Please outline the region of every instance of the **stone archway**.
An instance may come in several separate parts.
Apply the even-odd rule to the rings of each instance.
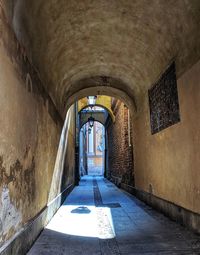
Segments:
[[[72,104],[81,99],[90,95],[90,96],[103,95],[113,97],[118,99],[126,104],[129,109],[132,116],[133,117],[136,115],[137,111],[137,105],[136,100],[133,94],[133,91],[131,95],[129,92],[130,91],[125,89],[129,87],[128,86],[127,84],[121,80],[110,77],[99,76],[95,76],[90,78],[82,79],[72,84],[66,95],[62,100],[64,102],[65,110],[66,111]],[[73,93],[69,93],[69,90],[71,90],[75,91]]]

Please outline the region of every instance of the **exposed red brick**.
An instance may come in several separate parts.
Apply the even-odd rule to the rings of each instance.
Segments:
[[[134,168],[133,155],[132,136],[132,132],[130,132],[130,137],[129,139],[128,122],[128,109],[123,103],[118,100],[113,100],[112,108],[114,113],[116,117],[115,122],[109,121],[107,126],[108,142],[108,162],[107,177],[113,181],[120,185],[120,183],[125,183],[129,185],[134,186]]]

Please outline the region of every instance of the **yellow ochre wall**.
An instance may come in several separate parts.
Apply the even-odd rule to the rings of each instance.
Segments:
[[[113,112],[111,108],[112,101],[112,97],[103,95],[98,95],[96,101],[96,105],[101,106],[107,109],[111,116],[111,117],[113,120],[113,122],[115,118]],[[86,97],[78,101],[78,112],[79,112],[88,105],[88,101]]]
[[[136,188],[150,193],[152,184],[152,192],[154,195],[181,206],[194,212],[200,213],[200,60],[181,76],[177,81],[181,121],[178,123],[154,135],[151,135],[150,120],[148,97],[148,92],[146,93],[142,111],[134,121],[133,125],[134,135],[135,176]]]
[[[74,161],[75,135],[74,118],[75,114],[73,105],[68,112],[69,120],[63,129],[63,121],[46,91],[34,68],[29,60],[23,47],[17,40],[5,17],[4,13],[0,5],[0,253],[3,245],[11,238],[19,233],[29,223],[36,219],[39,214],[52,202],[52,205],[48,211],[47,215],[37,222],[34,226],[33,237],[38,235],[41,228],[46,224],[50,217],[59,207],[59,203],[53,203],[54,199],[74,181]],[[58,155],[64,159],[57,169],[55,166],[58,148],[61,152]],[[66,157],[63,152],[62,148],[66,143]],[[61,132],[66,135],[61,138]],[[18,246],[21,246],[19,241]]]

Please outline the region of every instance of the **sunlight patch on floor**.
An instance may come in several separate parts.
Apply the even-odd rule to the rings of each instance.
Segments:
[[[110,208],[106,207],[100,207],[80,205],[65,205],[60,208],[50,223],[47,225],[46,229],[52,230],[58,232],[68,235],[86,237],[90,237],[104,239],[111,239],[115,237],[115,233]],[[65,222],[65,224],[62,223]]]

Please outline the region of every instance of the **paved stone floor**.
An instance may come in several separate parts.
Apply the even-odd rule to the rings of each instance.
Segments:
[[[73,255],[94,255],[144,254],[148,255],[159,254],[169,255],[182,254],[200,254],[200,237],[187,230],[144,204],[135,198],[123,192],[106,180],[101,177],[92,177],[88,176],[81,179],[80,187],[76,187],[68,197],[65,202],[41,234],[27,255],[46,255],[53,254],[62,255],[66,254]]]
[[[103,166],[95,166],[91,165],[91,167],[89,164],[88,169],[88,175],[103,175]]]

